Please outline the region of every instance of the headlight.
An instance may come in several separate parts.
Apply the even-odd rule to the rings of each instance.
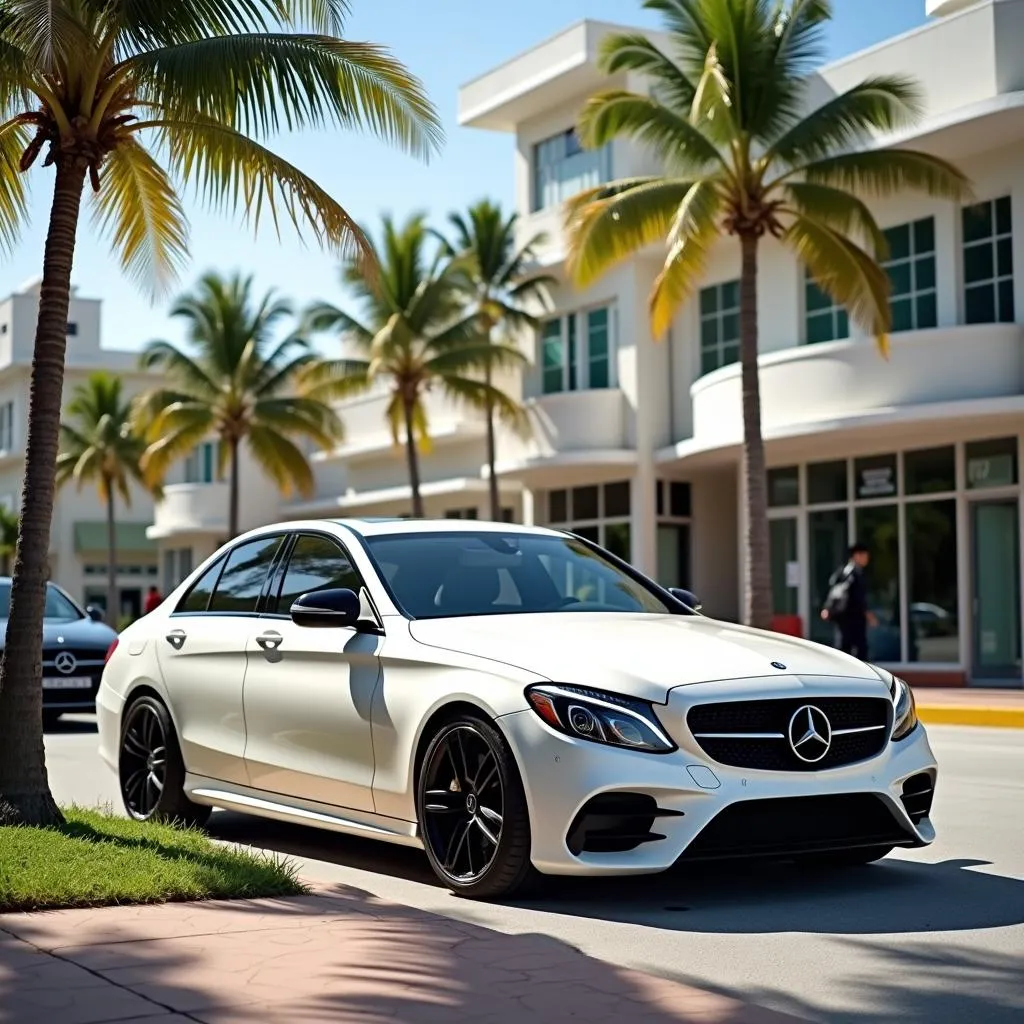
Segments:
[[[892,736],[892,740],[896,741],[905,738],[915,729],[918,723],[915,700],[910,686],[903,680],[893,675],[891,691],[894,707],[894,722]]]
[[[676,746],[665,733],[650,703],[584,688],[552,684],[540,684],[527,688],[526,697],[534,711],[550,726],[573,737],[623,748],[656,753],[667,753],[675,750]]]

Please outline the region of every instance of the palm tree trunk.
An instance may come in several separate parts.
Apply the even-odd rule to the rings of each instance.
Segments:
[[[232,438],[229,443],[230,452],[229,487],[229,540],[235,538],[239,532],[239,466],[238,462],[239,448],[238,438]]]
[[[413,414],[413,403],[404,398],[403,406],[406,435],[406,451],[410,485],[412,496],[412,514],[414,518],[424,518],[424,508],[420,488],[420,479],[418,453],[414,431]]]
[[[106,481],[107,490],[106,501],[108,562],[107,603],[107,623],[116,630],[119,617],[119,608],[117,598],[117,555],[116,534],[115,501],[112,482]]]
[[[489,485],[490,517],[493,522],[501,522],[501,503],[498,482],[495,469],[496,463],[496,445],[493,403],[488,395],[485,412],[486,418],[486,431],[487,461],[489,472]],[[487,366],[485,373],[485,380],[489,389],[492,382],[491,366]]]
[[[50,220],[47,234],[30,384],[28,430],[20,528],[5,645],[0,670],[0,824],[52,826],[64,821],[48,786],[42,730],[42,644],[44,611],[66,351],[66,334],[75,241],[87,165],[80,156],[58,156]]]
[[[743,467],[746,487],[746,522],[744,564],[745,596],[744,623],[758,628],[769,629],[772,621],[772,602],[768,521],[767,514],[767,478],[764,447],[761,428],[758,358],[758,310],[757,306],[758,238],[752,235],[742,235],[741,240],[742,262],[741,282],[740,341],[742,404],[744,431]]]

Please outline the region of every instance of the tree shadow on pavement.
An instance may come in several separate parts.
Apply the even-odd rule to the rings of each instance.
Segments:
[[[315,1021],[420,1024],[465,1021],[487,1024],[563,1021],[568,1018],[673,1024],[766,1024],[793,1020],[718,995],[590,959],[569,945],[546,936],[504,934],[390,903],[347,886],[292,900],[167,905],[0,917],[0,1024],[54,1024],[136,1018],[176,1021],[175,1013],[206,1024],[287,1024]]]

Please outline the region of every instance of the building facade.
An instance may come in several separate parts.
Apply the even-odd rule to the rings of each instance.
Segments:
[[[20,511],[27,427],[30,372],[39,299],[39,282],[30,282],[0,302],[0,505]],[[49,559],[50,577],[80,602],[107,608],[107,533],[105,508],[92,486],[78,491],[71,484],[56,493]],[[64,401],[96,369],[120,375],[127,397],[142,391],[153,378],[138,369],[138,353],[101,347],[99,300],[80,297],[73,288],[68,315]],[[158,581],[158,545],[146,535],[154,516],[153,502],[146,492],[133,487],[129,508],[118,502],[116,532],[118,555],[118,608],[106,618],[112,623],[141,614],[147,588]]]
[[[902,69],[922,83],[928,109],[917,128],[877,145],[905,144],[952,159],[973,179],[975,198],[967,207],[911,195],[872,207],[890,242],[894,331],[888,360],[811,281],[793,256],[771,240],[762,245],[759,290],[763,427],[770,469],[772,573],[777,628],[829,641],[818,615],[827,579],[855,537],[871,545],[872,658],[924,683],[1022,686],[1024,504],[1019,477],[1024,431],[1024,193],[1024,0],[927,0],[929,24],[824,68],[808,84],[813,105],[874,74]],[[741,557],[744,522],[738,346],[739,248],[727,237],[716,246],[697,297],[680,312],[666,340],[651,338],[646,301],[662,255],[656,249],[625,262],[585,292],[567,280],[561,203],[584,186],[661,170],[646,150],[619,140],[597,152],[582,150],[572,129],[584,100],[611,84],[642,91],[649,85],[632,75],[609,81],[596,68],[600,42],[615,26],[585,20],[465,85],[458,96],[461,125],[515,136],[515,192],[522,241],[542,231],[549,237],[538,260],[558,280],[540,332],[523,340],[531,367],[504,385],[528,407],[533,430],[527,438],[500,431],[498,466],[504,519],[568,527],[593,538],[665,583],[692,587],[712,615],[735,620],[744,602]],[[308,501],[281,500],[253,473],[253,492],[241,503],[247,526],[278,516],[408,515],[411,504],[403,451],[393,443],[384,417],[386,395],[375,392],[341,406],[349,440],[335,452],[315,454],[317,493]],[[483,421],[433,395],[428,399],[433,449],[421,460],[427,515],[469,518],[488,516]],[[226,501],[222,483],[183,478],[170,484],[149,535],[160,542],[168,586],[224,536]]]

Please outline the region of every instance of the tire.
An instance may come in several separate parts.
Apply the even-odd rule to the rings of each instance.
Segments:
[[[187,826],[200,827],[208,821],[212,808],[190,802],[184,791],[185,768],[173,723],[165,706],[154,697],[143,696],[131,703],[123,715],[119,751],[119,787],[126,812],[135,820],[172,822]]]
[[[884,858],[895,848],[891,845],[866,847],[826,852],[804,856],[799,859],[798,863],[814,868],[829,869],[849,868],[868,865]]]
[[[435,875],[454,893],[477,900],[501,900],[523,893],[537,877],[530,860],[531,836],[528,808],[518,768],[507,742],[491,723],[471,715],[461,715],[443,724],[430,740],[417,779],[417,814],[425,850]]]

